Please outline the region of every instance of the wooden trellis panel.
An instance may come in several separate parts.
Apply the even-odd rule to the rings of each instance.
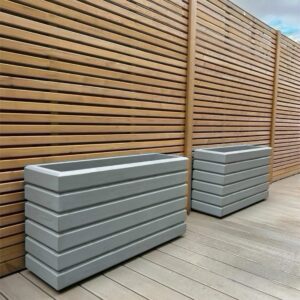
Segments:
[[[50,1],[41,0],[15,1],[1,0],[1,87],[1,157],[0,174],[2,229],[1,275],[23,268],[24,215],[23,210],[23,167],[27,164],[146,152],[183,153],[184,145],[188,17],[188,4],[180,0],[172,1],[145,1],[141,0],[131,1],[62,0]]]
[[[273,82],[276,47],[276,31],[272,29],[257,19],[246,13],[230,2],[225,0],[200,0],[198,4],[196,59],[196,70],[194,112],[194,132],[193,137],[194,147],[202,145],[233,143],[244,143],[269,144],[272,106]]]
[[[274,142],[273,171],[273,180],[275,180],[300,172],[300,45],[284,36],[282,36],[280,45],[281,50],[279,66],[277,103]]]

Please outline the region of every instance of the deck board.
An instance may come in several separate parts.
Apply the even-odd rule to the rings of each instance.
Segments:
[[[259,203],[225,218],[219,219],[198,213],[192,212],[187,220],[188,228],[185,236],[172,241],[114,268],[86,280],[61,292],[56,292],[30,272],[26,270],[6,277],[0,280],[0,299],[23,300],[57,299],[62,300],[92,300],[101,299],[105,300],[182,299],[300,299],[300,174],[272,183],[268,200]]]
[[[147,298],[145,298],[131,290],[127,287],[123,286],[109,278],[104,274],[104,275],[99,276],[95,276],[95,278],[88,280],[82,286],[93,293],[101,299],[117,300],[122,299],[143,300]]]

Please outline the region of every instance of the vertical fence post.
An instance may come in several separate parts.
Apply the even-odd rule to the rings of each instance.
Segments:
[[[276,52],[275,64],[274,69],[274,78],[273,89],[272,110],[271,130],[270,133],[270,147],[272,147],[272,153],[270,163],[270,181],[272,181],[273,177],[273,170],[274,150],[275,143],[276,125],[277,104],[278,87],[278,83],[279,71],[280,63],[281,43],[281,32],[277,31]]]
[[[188,32],[188,42],[187,65],[186,99],[185,114],[185,137],[184,152],[185,156],[189,158],[188,164],[187,185],[187,202],[186,206],[188,213],[190,212],[191,180],[192,165],[193,127],[193,112],[194,90],[195,66],[195,56],[196,38],[197,4],[197,0],[189,0],[189,9]]]

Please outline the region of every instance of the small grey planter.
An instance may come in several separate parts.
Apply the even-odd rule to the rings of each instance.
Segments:
[[[128,156],[46,164],[27,166],[25,170],[25,197],[27,201],[25,205],[26,220],[25,224],[26,238],[25,244],[26,250],[26,267],[53,287],[58,290],[62,289],[74,283],[183,234],[185,230],[185,216],[186,174],[187,158],[172,155],[156,154],[145,154]]]
[[[268,186],[269,158],[271,151],[270,147],[251,145],[231,145],[231,146],[195,149],[193,157],[192,194],[192,209],[220,217],[224,216],[267,198],[268,194]]]

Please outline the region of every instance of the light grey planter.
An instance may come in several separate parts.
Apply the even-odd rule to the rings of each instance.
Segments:
[[[26,238],[25,244],[26,250],[26,267],[53,287],[59,290],[167,241],[181,235],[185,232],[185,217],[186,173],[187,159],[179,156],[159,154],[145,154],[128,156],[26,166],[25,171],[25,197],[27,201],[25,205],[26,220],[25,224]]]
[[[267,198],[268,192],[268,184],[269,158],[271,151],[270,147],[251,145],[231,145],[231,146],[198,149],[194,150],[193,161],[192,198],[192,209],[220,217],[224,216]]]

